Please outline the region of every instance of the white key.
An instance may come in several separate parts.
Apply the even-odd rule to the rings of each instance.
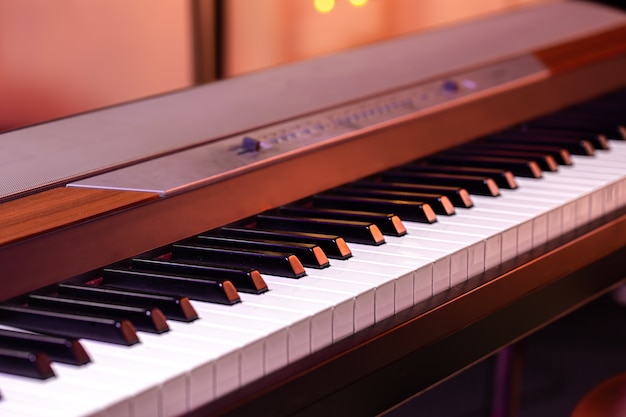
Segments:
[[[354,313],[354,300],[345,292],[341,293],[318,290],[314,288],[297,285],[300,280],[306,277],[296,280],[278,277],[266,276],[266,281],[270,289],[269,297],[282,297],[296,302],[315,303],[322,309],[328,313],[323,315],[325,321],[312,320],[311,327],[310,345],[307,353],[310,353],[311,346],[325,346],[330,344],[334,341],[345,337],[353,333]],[[296,360],[305,355],[303,351],[300,357],[290,356],[290,361]],[[253,302],[255,297],[250,297]]]
[[[439,292],[448,288],[452,285],[467,279],[467,267],[468,259],[467,249],[463,243],[448,241],[435,241],[423,238],[418,234],[410,233],[402,237],[388,237],[387,240],[390,251],[399,248],[409,255],[414,253],[418,256],[427,258],[434,262],[432,279],[433,293]],[[418,267],[418,270],[425,267],[425,265]]]
[[[439,223],[432,225],[427,225],[407,222],[405,225],[411,237],[415,236],[422,240],[443,243],[449,243],[453,245],[461,244],[466,253],[460,255],[459,259],[463,259],[467,258],[467,263],[461,261],[461,265],[466,265],[468,277],[474,276],[484,272],[485,264],[484,260],[485,256],[485,243],[483,235],[472,233],[476,230],[458,227],[454,230],[445,227],[441,227]],[[451,273],[455,270],[454,257],[451,260]],[[439,227],[433,228],[428,226],[435,226],[439,224]]]
[[[314,272],[315,276],[332,279],[353,281],[370,285],[375,290],[374,317],[375,322],[391,316],[395,313],[396,299],[396,285],[404,287],[412,284],[414,277],[414,272],[413,268],[403,266],[377,263],[366,259],[362,261],[362,256],[355,256],[345,261],[333,262],[332,266],[323,270],[318,270]]]
[[[130,405],[127,394],[121,396],[113,391],[109,385],[111,381],[105,375],[103,380],[96,380],[104,375],[94,371],[95,379],[77,380],[70,378],[54,378],[42,381],[9,375],[0,375],[0,384],[3,388],[3,393],[7,398],[12,398],[11,403],[18,403],[24,405],[23,409],[31,409],[31,405],[39,408],[39,414],[33,412],[33,415],[40,415],[42,409],[53,408],[64,411],[58,415],[76,416],[89,415],[95,411],[101,412],[115,404],[121,416],[130,416]],[[83,378],[88,377],[88,369],[84,369]],[[51,410],[51,416],[57,411]]]
[[[189,408],[190,385],[195,381],[205,390],[204,397],[213,399],[220,390],[236,389],[239,385],[238,355],[233,350],[233,346],[213,341],[192,339],[172,332],[164,335],[152,335],[142,334],[142,343],[127,349],[119,349],[89,341],[85,342],[89,348],[100,361],[108,360],[106,367],[108,372],[124,375],[131,369],[139,373],[150,368],[154,380],[161,383],[161,395],[162,401],[159,406],[163,415],[177,415]],[[119,369],[114,366],[118,359],[120,362]]]
[[[258,300],[250,301],[247,294],[240,294],[244,302],[232,306],[228,306],[206,303],[198,304],[197,311],[208,315],[221,314],[225,322],[232,319],[226,317],[232,316],[235,324],[246,326],[255,326],[260,325],[276,330],[283,327],[287,328],[285,341],[280,333],[277,338],[271,338],[272,345],[270,349],[266,345],[266,372],[271,372],[288,364],[290,358],[301,357],[302,352],[310,351],[311,322],[313,313],[312,308],[319,314],[321,309],[320,304],[302,303],[271,296],[270,292],[258,296]],[[331,315],[329,310],[326,316],[328,323],[328,332],[331,333],[330,319]],[[278,325],[275,329],[272,324]],[[272,334],[271,329],[267,334]]]
[[[358,282],[324,278],[315,275],[316,270],[311,270],[306,276],[296,280],[292,280],[279,277],[265,276],[265,280],[272,289],[279,287],[286,287],[301,288],[309,292],[312,297],[322,297],[337,300],[333,313],[333,340],[338,340],[374,323],[374,316],[375,290],[372,286]],[[329,345],[332,341],[320,341],[312,338],[311,345],[311,351],[315,351]],[[344,317],[350,317],[349,325],[345,322]],[[339,322],[335,319],[339,314],[343,315]]]

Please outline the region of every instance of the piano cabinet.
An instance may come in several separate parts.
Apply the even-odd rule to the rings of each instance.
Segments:
[[[626,14],[584,2],[567,2],[526,9],[426,35],[397,39],[339,54],[6,133],[0,137],[0,303],[22,302],[29,293],[53,289],[62,281],[82,282],[100,277],[103,267],[124,266],[135,255],[162,254],[159,248],[378,173],[502,131],[626,87]],[[188,368],[175,377],[182,397],[166,399],[167,381],[159,381],[139,392],[123,392],[117,401],[78,415],[108,416],[123,410],[129,417],[149,411],[137,409],[148,396],[156,401],[149,407],[164,415],[371,415],[382,412],[474,364],[621,284],[626,274],[626,176],[619,170],[625,142],[615,139],[614,152],[597,150],[596,165],[587,164],[570,191],[586,203],[585,218],[571,219],[562,234],[548,230],[549,209],[563,214],[562,206],[521,214],[522,224],[507,223],[505,231],[489,226],[471,244],[481,262],[470,274],[469,248],[456,246],[446,260],[462,252],[468,268],[461,277],[435,271],[438,259],[431,259],[404,275],[412,277],[419,270],[430,272],[430,294],[408,305],[394,297],[401,276],[367,287],[371,295],[393,287],[389,309],[377,317],[374,295],[367,306],[370,321],[320,347],[291,359],[285,345],[284,366],[276,366],[242,383],[242,361],[220,362],[223,357],[240,358],[242,346],[211,360],[205,393]],[[533,238],[504,255],[504,232],[524,229]],[[240,306],[255,305],[252,297],[287,298],[273,277],[264,295],[241,294]],[[606,184],[585,185],[581,175],[602,175],[605,162],[611,171]],[[12,386],[1,386],[0,410],[11,410]],[[510,39],[520,27],[530,34],[516,45],[514,41],[486,44],[484,39]],[[229,373],[224,386],[217,387],[219,365]],[[505,204],[517,204],[511,190],[502,190]],[[281,328],[279,333],[295,337],[294,322]],[[471,209],[459,209],[456,218],[474,216]],[[267,350],[265,336],[256,336],[253,342]],[[376,251],[354,245],[356,255]],[[434,52],[429,68],[420,57]],[[477,211],[488,202],[475,196]],[[428,226],[412,224],[417,236]],[[332,317],[334,307],[324,307],[324,317]],[[315,301],[292,297],[297,302],[313,305]],[[442,228],[455,222],[440,217]],[[207,400],[195,401],[193,393],[201,393]],[[442,45],[449,46],[444,53],[434,53]],[[308,315],[303,322],[313,329]],[[530,202],[522,210],[535,209]],[[390,260],[382,268],[395,267]],[[17,164],[14,155],[24,155]]]

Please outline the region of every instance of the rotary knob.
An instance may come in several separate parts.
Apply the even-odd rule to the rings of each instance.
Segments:
[[[444,80],[442,87],[444,91],[451,93],[456,93],[460,88],[459,84],[457,81],[450,79],[446,79],[448,80]]]

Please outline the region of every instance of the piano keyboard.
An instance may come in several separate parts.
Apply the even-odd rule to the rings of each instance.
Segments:
[[[0,415],[18,416],[173,416],[224,410],[222,402],[299,364],[410,313],[420,313],[476,288],[505,266],[540,256],[564,239],[575,240],[595,226],[622,219],[626,203],[626,123],[621,113],[626,103],[624,90],[597,98],[626,84],[622,50],[605,46],[609,64],[591,66],[592,83],[575,84],[590,78],[585,70],[566,72],[594,57],[560,62],[549,47],[533,55],[527,51],[563,42],[577,47],[589,37],[595,49],[607,35],[623,42],[623,14],[582,3],[566,3],[484,21],[486,30],[470,24],[464,33],[487,34],[543,21],[566,15],[554,28],[540,27],[546,40],[530,39],[505,53],[504,44],[486,52],[479,48],[478,58],[443,61],[442,68],[390,74],[383,82],[375,70],[345,85],[345,91],[317,92],[310,103],[270,103],[263,111],[266,123],[246,119],[240,127],[228,130],[196,112],[201,90],[111,109],[3,135],[1,142],[20,155],[34,142],[53,155],[93,124],[117,128],[109,150],[94,148],[103,158],[93,161],[64,155],[60,164],[40,167],[38,156],[25,165],[37,168],[31,177],[21,172],[0,187],[8,233],[0,235],[0,271],[4,280],[0,302]],[[422,49],[452,39],[472,43],[454,29],[422,42],[393,41],[387,49],[367,48],[351,56],[355,63],[404,48]],[[158,125],[165,119],[189,135],[174,145],[168,140],[172,126],[159,125],[140,151],[131,139],[151,117]],[[306,64],[242,81],[262,83],[282,75],[299,88],[309,87],[310,68]],[[267,101],[265,87],[249,96],[254,105]],[[338,56],[317,64],[334,69],[344,59]],[[229,89],[218,83],[213,92],[225,100]],[[606,248],[624,247],[623,236],[607,234],[617,240]],[[543,98],[532,105],[516,103],[521,98]],[[294,410],[299,398],[288,398],[286,411]],[[368,87],[357,102],[357,91],[362,83]],[[4,167],[16,166],[10,153]],[[129,126],[110,122],[133,119]]]
[[[55,362],[51,365],[55,376],[39,375],[42,379],[0,374],[0,384],[4,398],[0,403],[2,415],[63,415],[132,416],[179,415],[207,403],[408,308],[469,279],[595,221],[622,211],[626,204],[626,140],[616,128],[609,136],[609,149],[593,149],[593,155],[570,155],[571,165],[559,165],[557,169],[540,171],[539,178],[513,177],[512,189],[492,187],[494,197],[470,192],[471,207],[455,207],[453,213],[435,215],[437,220],[395,221],[405,234],[384,229],[384,243],[355,243],[351,234],[345,235],[351,258],[330,260],[330,266],[305,267],[305,276],[290,276],[290,271],[272,270],[273,266],[256,261],[255,268],[281,274],[260,273],[270,291],[255,294],[244,286],[236,303],[198,301],[192,291],[171,293],[188,296],[200,319],[191,321],[167,320],[168,331],[161,333],[139,331],[140,343],[127,346],[87,339],[79,340],[92,361],[80,366]],[[335,190],[368,190],[358,185],[416,185],[390,174],[411,174],[417,165],[426,171],[438,157],[434,155],[416,163],[398,167]],[[483,141],[495,153],[502,133]],[[466,172],[461,179],[484,179],[481,168],[474,168],[474,176]],[[230,226],[221,234],[219,228],[206,236],[225,235],[237,228]],[[124,286],[103,273],[105,285]],[[0,322],[11,325],[11,321],[0,306]],[[509,161],[505,157],[494,170],[506,171]],[[131,271],[157,270],[138,263]],[[407,191],[402,191],[388,199],[408,199]],[[530,123],[526,134],[532,141],[534,124]],[[365,200],[358,202],[362,211],[370,211]],[[199,239],[182,241],[186,244],[203,243]],[[461,152],[473,146],[473,142],[458,148]],[[554,137],[563,138],[569,135],[559,131]],[[435,187],[422,178],[420,185]],[[125,265],[108,269],[125,271]],[[447,186],[462,188],[452,180]],[[287,210],[286,214],[269,212],[299,218]],[[307,205],[300,201],[287,207]],[[35,298],[26,302],[36,308]],[[465,165],[461,162],[454,165],[454,170]],[[206,246],[221,244],[207,240]],[[64,329],[49,331],[63,335]],[[336,195],[330,190],[319,195]],[[520,151],[516,162],[526,155]],[[253,218],[246,223],[256,224],[257,220]]]

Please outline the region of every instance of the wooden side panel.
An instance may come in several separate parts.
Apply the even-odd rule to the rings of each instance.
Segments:
[[[72,225],[158,198],[158,194],[148,193],[69,188],[57,188],[4,203],[0,205],[0,245],[6,245],[64,227]]]

